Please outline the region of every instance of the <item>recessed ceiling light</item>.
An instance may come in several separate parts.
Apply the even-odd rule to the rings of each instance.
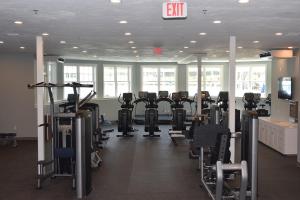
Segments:
[[[96,58],[99,56],[95,55],[92,57]]]
[[[242,4],[247,3],[249,3],[249,0],[239,0],[238,2]]]
[[[111,3],[121,3],[121,0],[110,0]]]
[[[80,47],[75,46],[71,47],[74,49],[78,49]]]
[[[66,44],[66,41],[60,41],[60,44]]]
[[[277,36],[282,36],[283,34],[284,33],[278,32],[274,34]]]
[[[49,34],[45,32],[46,33],[42,33],[43,36],[49,36]]]
[[[258,40],[254,41],[252,42],[254,43],[259,43],[261,41],[256,41]]]
[[[17,33],[7,33],[8,36],[19,36],[21,34]]]
[[[134,44],[134,41],[130,41],[127,43],[131,44]]]
[[[288,49],[293,49],[293,46],[289,46]]]
[[[186,46],[183,48],[187,49],[190,47]]]
[[[227,50],[226,49],[226,53],[229,53],[231,51]]]
[[[139,55],[136,55],[136,58],[139,58]]]
[[[200,32],[202,33],[199,33],[199,35],[203,36],[208,34],[204,32]]]
[[[132,35],[131,34],[130,32],[127,32],[123,35],[128,36]]]
[[[136,49],[136,47],[134,46],[130,47],[133,49]]]
[[[133,53],[138,53],[138,51],[136,50],[134,50]]]
[[[183,53],[182,49],[181,51],[180,49],[179,53]]]
[[[216,21],[212,21],[214,22],[212,23],[219,24],[223,22],[219,20],[215,20]]]
[[[82,53],[87,53],[87,51],[85,50],[83,50]]]
[[[193,40],[191,41],[189,42],[193,44],[197,43],[198,42]]]
[[[236,47],[239,49],[240,49],[244,48],[241,46]]]
[[[16,20],[18,21],[14,21],[14,23],[19,25],[24,24],[22,23],[24,22],[20,21]]]
[[[22,50],[26,48],[23,46],[21,46],[20,49],[22,49]]]
[[[0,44],[4,44],[4,41],[0,41]]]
[[[125,20],[122,20],[118,22],[121,24],[125,24],[129,23]]]

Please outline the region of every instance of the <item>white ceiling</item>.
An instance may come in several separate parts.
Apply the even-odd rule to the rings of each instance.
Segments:
[[[188,7],[188,18],[184,20],[162,20],[162,4],[165,0],[122,0],[122,4],[111,4],[109,0],[0,0],[0,41],[4,41],[4,44],[0,44],[0,53],[14,53],[18,52],[35,53],[35,36],[45,32],[50,33],[45,39],[45,54],[50,55],[59,55],[68,58],[137,61],[182,61],[194,53],[205,52],[209,59],[224,59],[228,58],[229,35],[236,35],[238,47],[243,45],[243,49],[237,49],[238,58],[257,58],[258,54],[265,50],[277,48],[285,48],[289,46],[300,47],[300,0],[252,0],[247,4],[239,4],[237,0],[186,0]],[[153,47],[162,47],[162,56],[154,55]],[[17,25],[12,22],[16,20],[24,21],[23,25]],[[212,20],[222,20],[222,24],[213,24]],[[136,46],[138,53],[134,53],[130,46]],[[128,24],[119,24],[119,20],[127,20]],[[131,32],[132,36],[124,36],[124,32]],[[200,36],[199,32],[206,32],[207,36]],[[283,36],[276,36],[275,32],[282,32]],[[67,43],[63,45],[58,42],[64,39]],[[20,36],[8,36],[12,33],[18,33]],[[190,40],[196,40],[197,44],[191,44]],[[254,44],[253,40],[260,40],[259,44]],[[131,40],[135,41],[134,45],[127,43]],[[21,46],[26,46],[25,50],[18,49]],[[39,10],[38,14],[33,13],[35,9]],[[72,46],[78,46],[78,49],[73,49]],[[189,49],[184,49],[183,46],[189,46]],[[81,53],[84,49],[88,53]],[[205,15],[202,10],[207,10]],[[180,50],[185,51],[180,54]],[[136,59],[136,55],[141,56]]]

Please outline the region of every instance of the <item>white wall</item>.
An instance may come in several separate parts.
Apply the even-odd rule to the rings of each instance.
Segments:
[[[284,76],[291,76],[295,79],[295,74],[294,74],[296,58],[294,57],[295,58],[285,59],[273,58],[272,65],[272,86],[271,90],[273,91],[272,94],[272,98],[271,117],[272,119],[288,121],[289,119],[289,101],[287,100],[278,99],[277,93],[278,89],[278,78]],[[298,90],[299,90],[299,86],[296,85],[298,84],[294,84],[294,92]],[[294,96],[293,101],[297,98]]]
[[[17,131],[17,137],[36,137],[36,128],[35,121],[36,121],[34,105],[34,91],[27,88],[27,84],[33,83],[34,77],[34,59],[33,55],[23,55],[19,54],[15,55],[5,55],[1,54],[0,57],[0,92],[1,96],[0,101],[0,132],[12,132]]]

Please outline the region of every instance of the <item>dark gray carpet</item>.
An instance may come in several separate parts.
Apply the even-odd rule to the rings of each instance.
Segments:
[[[142,137],[142,133],[135,133],[136,136],[132,138],[116,138],[113,133],[103,152],[103,166],[93,172],[93,190],[87,199],[92,200],[100,199],[109,200],[167,200],[172,199],[187,200],[204,200],[209,199],[206,193],[199,186],[200,180],[199,173],[196,169],[198,163],[194,160],[190,160],[188,156],[188,145],[183,142],[175,147],[171,142],[167,134],[167,126],[163,126],[162,138],[146,138]],[[18,200],[53,199],[57,200],[68,199],[75,199],[75,192],[71,188],[71,181],[67,178],[57,178],[45,183],[42,190],[35,190],[36,178],[36,142],[30,141],[19,142],[19,146],[16,149],[9,146],[0,146],[0,200]],[[259,199],[266,200],[281,200],[286,199],[293,200],[300,199],[300,168],[297,168],[295,156],[291,157],[285,157],[263,145],[259,145]],[[143,126],[139,126],[138,129],[143,130]]]

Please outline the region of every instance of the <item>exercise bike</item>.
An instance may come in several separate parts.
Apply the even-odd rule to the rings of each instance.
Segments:
[[[150,133],[142,136],[146,137],[160,137],[160,135],[156,135],[155,132],[160,132],[158,125],[158,106],[156,101],[157,99],[156,93],[148,93],[146,98],[144,100],[145,104],[146,102],[145,109],[146,107],[145,114],[145,132],[149,132]]]
[[[132,112],[134,107],[132,103],[132,93],[123,93],[122,101],[120,100],[121,96],[121,94],[118,99],[118,100],[121,105],[121,110],[118,111],[118,132],[122,132],[123,133],[116,136],[118,137],[132,137],[133,135],[128,133],[133,132],[134,132],[134,130],[132,126]]]

